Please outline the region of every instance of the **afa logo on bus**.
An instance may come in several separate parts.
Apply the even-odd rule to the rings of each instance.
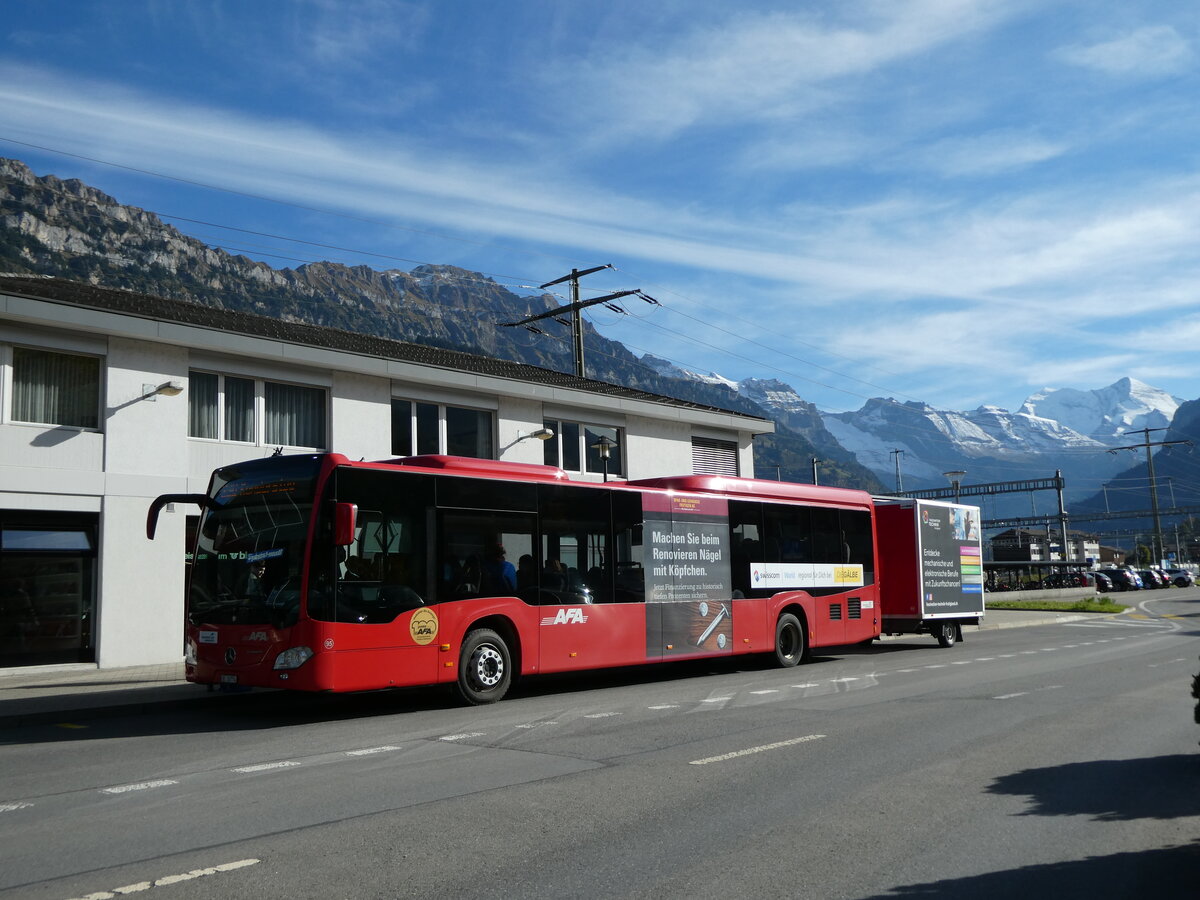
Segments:
[[[414,642],[420,645],[429,645],[437,636],[439,628],[439,622],[436,614],[431,609],[423,608],[417,610],[410,621],[410,634]]]

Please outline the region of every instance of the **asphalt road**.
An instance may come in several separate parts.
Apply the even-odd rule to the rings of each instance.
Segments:
[[[55,898],[135,894],[153,899],[236,897],[677,897],[1195,897],[1200,879],[1200,728],[1192,720],[1191,678],[1200,665],[1200,589],[1145,595],[1136,613],[1111,619],[981,633],[946,651],[925,637],[819,654],[810,664],[787,671],[765,665],[688,665],[528,681],[500,705],[457,708],[441,690],[320,698],[270,694],[231,697],[229,707],[9,730],[0,749],[0,897]]]

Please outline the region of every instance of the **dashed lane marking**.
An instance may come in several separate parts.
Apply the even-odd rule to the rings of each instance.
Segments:
[[[647,707],[647,709],[654,710],[661,710],[674,709],[679,708],[679,704],[661,704]]]
[[[584,715],[584,718],[589,719],[599,719],[623,715],[622,713],[614,711],[604,712]]]
[[[749,748],[703,759],[690,761],[689,765],[696,766],[725,761],[754,754],[822,739],[825,735],[813,734],[792,739]]]
[[[0,812],[10,812],[33,807],[33,803],[22,801],[12,802],[0,803]]]
[[[776,689],[765,689],[761,690],[757,690],[749,692],[754,695],[762,695],[778,693],[779,691]]]
[[[110,787],[99,790],[101,793],[112,794],[121,794],[163,787],[177,784],[178,780],[166,779],[162,779],[151,781]]]
[[[354,757],[365,756],[389,752],[399,750],[401,747],[390,745],[375,747],[349,751],[344,752],[346,756]]]
[[[296,767],[301,765],[298,761],[284,761],[258,764],[240,767],[235,767],[231,771],[244,774],[287,768]]]
[[[1013,693],[995,696],[993,699],[998,700],[1005,700],[1027,695],[1030,692],[1023,691]]]
[[[143,892],[156,887],[163,887],[217,874],[234,871],[258,864],[262,860],[250,858],[178,874],[166,876],[152,881],[145,881],[122,886],[108,891],[93,892],[75,900],[113,900],[117,897]]]

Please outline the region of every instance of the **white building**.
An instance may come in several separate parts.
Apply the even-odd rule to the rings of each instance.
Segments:
[[[0,667],[92,662],[103,668],[164,662],[181,659],[185,538],[191,507],[163,515],[154,543],[144,536],[148,503],[161,493],[204,492],[213,468],[241,460],[294,450],[332,449],[354,458],[380,459],[419,453],[443,453],[561,465],[574,479],[599,481],[607,466],[593,446],[603,436],[614,442],[607,477],[643,478],[697,471],[753,476],[753,435],[774,431],[771,421],[509,362],[43,277],[0,275]],[[528,439],[545,427],[555,432],[550,440]]]

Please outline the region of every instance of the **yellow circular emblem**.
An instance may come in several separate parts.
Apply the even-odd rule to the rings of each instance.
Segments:
[[[437,636],[439,627],[438,619],[435,613],[429,608],[421,608],[416,611],[410,621],[410,633],[414,642],[420,645],[426,645],[434,641]]]

